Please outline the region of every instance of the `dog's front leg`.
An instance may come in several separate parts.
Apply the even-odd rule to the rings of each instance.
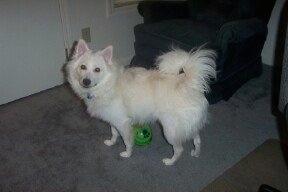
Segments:
[[[200,135],[198,134],[193,138],[194,148],[195,146],[194,150],[191,151],[191,156],[195,157],[199,157],[200,153],[200,151],[201,147],[200,149],[201,142]]]
[[[126,147],[126,151],[121,152],[120,155],[122,157],[130,157],[132,153],[132,150],[134,142],[133,143],[134,134],[133,129],[131,125],[131,121],[130,120],[126,120],[123,124],[119,126],[118,130],[120,134],[121,135],[123,140]]]
[[[115,144],[119,135],[119,134],[115,127],[111,126],[111,130],[112,136],[110,140],[108,139],[103,142],[108,146],[111,146]]]

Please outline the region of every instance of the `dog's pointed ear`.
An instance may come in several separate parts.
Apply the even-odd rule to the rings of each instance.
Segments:
[[[72,59],[77,59],[83,55],[89,50],[91,50],[88,47],[88,46],[84,40],[80,39],[79,39],[74,51],[73,56],[72,54]]]
[[[112,64],[113,50],[113,46],[109,45],[111,46],[109,46],[102,50],[102,54],[104,61],[108,64]]]

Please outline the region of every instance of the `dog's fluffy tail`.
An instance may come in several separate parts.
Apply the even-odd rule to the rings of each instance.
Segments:
[[[194,49],[189,52],[179,49],[175,49],[158,57],[156,61],[159,71],[162,73],[178,75],[183,69],[186,78],[189,82],[189,86],[194,89],[196,89],[201,92],[207,92],[210,90],[209,83],[211,79],[216,79],[216,59],[217,55],[216,52],[210,49],[205,49],[201,47],[197,49]]]

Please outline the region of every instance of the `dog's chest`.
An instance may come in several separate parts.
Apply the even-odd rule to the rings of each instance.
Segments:
[[[115,100],[113,100],[107,103],[108,102],[102,103],[104,102],[100,100],[96,101],[91,100],[93,101],[87,102],[86,101],[87,109],[88,113],[93,117],[95,117],[101,119],[114,125],[116,125],[123,122],[123,121],[127,119],[127,114],[126,116],[125,110],[119,101]]]
[[[102,103],[101,100],[93,98],[92,99],[88,98],[84,100],[86,101],[85,102],[87,107],[87,111],[90,115],[94,117],[98,117],[102,110],[106,108],[104,107],[110,104],[104,104],[102,100]]]

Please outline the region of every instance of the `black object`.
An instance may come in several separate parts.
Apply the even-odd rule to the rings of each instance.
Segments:
[[[206,96],[210,104],[215,103],[222,99],[228,100],[232,96],[234,92],[250,79],[261,75],[262,69],[261,53],[267,36],[267,25],[276,0],[189,0],[184,2],[182,1],[143,1],[139,3],[138,10],[144,19],[144,23],[134,27],[135,41],[135,55],[132,59],[130,67],[139,66],[149,69],[155,67],[154,60],[158,55],[168,51],[173,46],[189,51],[193,48],[206,44],[206,47],[214,49],[218,52],[217,67],[217,80],[211,83],[211,92]]]
[[[282,192],[268,185],[264,184],[262,185],[261,185],[258,192]]]

